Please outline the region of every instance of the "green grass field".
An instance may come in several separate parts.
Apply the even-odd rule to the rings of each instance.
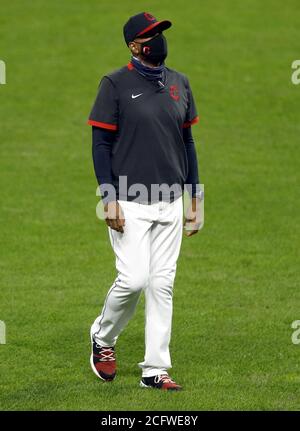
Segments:
[[[1,211],[1,276],[0,319],[7,324],[7,345],[0,345],[0,410],[262,410],[295,410],[300,408],[300,346],[291,343],[291,323],[300,318],[299,267],[299,187],[300,87],[291,83],[291,62],[299,58],[299,0],[223,0],[145,2],[61,0],[1,1],[0,21],[0,57],[7,65],[7,85],[0,85]],[[143,10],[173,21],[173,27],[166,32],[169,45],[168,66],[189,75],[201,120],[193,129],[199,158],[200,179],[205,185],[205,227],[198,235],[183,240],[174,290],[174,314],[171,350],[173,367],[169,374],[185,387],[182,392],[172,393],[139,389],[140,370],[137,365],[144,355],[144,297],[140,302],[136,315],[120,337],[117,346],[119,377],[111,384],[103,384],[96,379],[89,366],[89,328],[102,306],[107,292],[115,276],[114,259],[105,224],[96,218],[96,185],[91,156],[91,130],[86,122],[102,75],[128,63],[129,53],[123,40],[122,27],[128,17]]]

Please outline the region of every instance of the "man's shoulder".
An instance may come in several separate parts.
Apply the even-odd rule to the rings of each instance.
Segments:
[[[167,71],[170,76],[175,77],[179,80],[183,81],[186,85],[188,82],[188,78],[186,74],[177,70],[170,68],[166,66]]]
[[[115,69],[103,75],[103,78],[105,78],[109,79],[112,83],[112,84],[117,85],[120,81],[121,83],[124,78],[126,79],[130,73],[132,69],[131,69],[130,65],[125,65],[117,69]]]

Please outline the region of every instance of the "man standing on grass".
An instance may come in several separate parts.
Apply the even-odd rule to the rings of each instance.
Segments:
[[[204,198],[199,186],[197,158],[190,126],[199,120],[189,82],[186,76],[167,67],[164,62],[167,56],[167,41],[162,32],[172,26],[171,21],[157,21],[153,15],[144,12],[131,17],[124,26],[124,39],[132,55],[129,64],[103,77],[88,122],[92,127],[94,168],[101,192],[111,244],[116,256],[116,268],[118,274],[107,295],[100,315],[95,320],[91,328],[92,351],[90,360],[92,369],[98,378],[110,382],[116,377],[116,358],[115,345],[120,334],[134,314],[141,292],[145,292],[145,360],[138,364],[142,371],[141,387],[168,390],[179,390],[183,388],[167,375],[171,365],[169,346],[171,336],[173,287],[182,237],[182,228],[185,226],[187,237],[197,233],[201,225],[199,203]],[[183,193],[185,185],[191,195],[191,204],[183,221]]]

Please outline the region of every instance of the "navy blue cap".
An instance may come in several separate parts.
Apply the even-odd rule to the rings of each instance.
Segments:
[[[124,38],[127,45],[137,37],[149,37],[153,35],[158,32],[168,29],[173,24],[168,20],[158,21],[154,16],[147,12],[143,12],[129,18],[123,29]]]

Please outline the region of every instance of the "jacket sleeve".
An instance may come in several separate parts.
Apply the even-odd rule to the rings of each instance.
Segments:
[[[98,92],[88,119],[88,124],[97,127],[101,127],[108,130],[115,131],[118,129],[118,100],[117,91],[113,83],[110,78],[104,76],[101,80],[98,88]]]
[[[183,137],[185,145],[188,162],[188,174],[185,182],[185,186],[189,193],[190,197],[196,197],[200,190],[199,178],[198,167],[197,155],[193,137],[192,134],[191,127],[183,128]]]
[[[189,81],[186,77],[186,84],[187,98],[188,100],[186,114],[184,123],[182,128],[186,128],[198,122],[199,120],[197,109],[193,95],[190,85]]]
[[[111,156],[112,146],[114,142],[116,137],[116,133],[106,129],[93,126],[92,129],[92,152],[94,168],[95,173],[100,189],[102,200],[104,204],[110,201],[116,200],[116,196],[115,193],[109,193],[109,189],[114,189],[113,182],[113,178],[111,160]]]

